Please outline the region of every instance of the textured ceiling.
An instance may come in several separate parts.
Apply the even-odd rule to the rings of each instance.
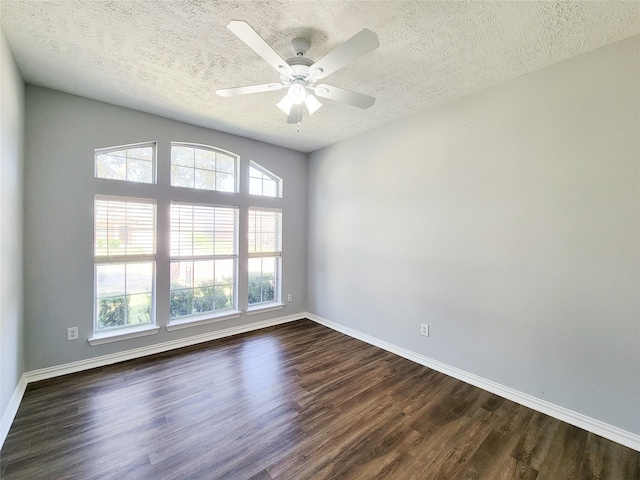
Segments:
[[[0,0],[0,17],[3,30],[26,82],[292,148],[307,152],[570,57],[640,33],[640,2],[489,1],[379,1],[264,1],[258,2],[187,0],[129,1],[60,1]],[[214,89],[279,81],[277,73],[224,26],[232,19],[247,21],[284,59],[290,57],[289,41],[297,36],[307,38],[312,44],[307,56],[316,61],[365,27],[378,33],[381,47],[326,78],[327,83],[377,97],[375,105],[365,110],[324,100],[324,106],[311,117],[305,116],[299,132],[296,125],[287,125],[285,116],[276,106],[284,91],[228,98],[218,97]]]

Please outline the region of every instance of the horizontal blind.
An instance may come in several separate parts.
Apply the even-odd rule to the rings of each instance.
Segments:
[[[281,210],[264,210],[253,208],[249,208],[249,223],[248,227],[249,241],[249,253],[280,253],[282,249],[282,214]]]
[[[170,254],[172,258],[178,258],[225,255],[236,255],[237,208],[216,206],[172,203],[171,208],[170,245]]]
[[[94,203],[94,217],[95,257],[107,257],[155,255],[156,243],[156,206],[154,201],[140,202],[117,199],[95,198]]]

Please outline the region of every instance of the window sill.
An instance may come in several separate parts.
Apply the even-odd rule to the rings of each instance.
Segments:
[[[241,312],[237,310],[226,310],[219,313],[210,313],[203,315],[198,315],[181,318],[170,321],[166,328],[168,331],[172,331],[221,321],[240,317]]]
[[[270,303],[261,304],[250,307],[247,310],[247,315],[252,315],[260,313],[263,313],[271,311],[279,310],[284,308],[284,304],[277,302],[272,302]]]
[[[88,339],[89,344],[93,346],[144,336],[156,334],[159,331],[160,327],[153,325],[146,325],[138,327],[134,327],[95,334],[94,336]]]

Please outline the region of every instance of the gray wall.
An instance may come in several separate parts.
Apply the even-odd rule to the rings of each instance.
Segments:
[[[43,88],[26,86],[25,244],[25,312],[27,340],[27,370],[38,369],[239,325],[306,311],[306,236],[308,161],[306,155],[290,150]],[[240,155],[241,178],[246,178],[250,158],[284,179],[284,199],[274,199],[249,196],[247,185],[242,183],[240,194],[200,191],[196,201],[238,205],[240,209],[240,246],[246,237],[246,209],[250,204],[283,208],[283,301],[290,292],[294,299],[281,310],[170,332],[165,329],[169,314],[168,239],[158,237],[157,323],[164,328],[156,335],[91,347],[86,340],[92,335],[93,257],[93,196],[97,193],[158,198],[158,218],[167,213],[170,200],[184,200],[184,190],[169,187],[170,141],[192,142],[216,146]],[[152,140],[158,141],[158,185],[147,185],[94,179],[93,153],[96,148],[120,145]],[[246,307],[246,269],[240,261],[239,307]],[[66,341],[66,328],[79,325],[80,341]]]
[[[5,37],[0,29],[0,158],[1,162],[0,177],[0,250],[0,418],[4,416],[7,406],[24,371],[23,285],[23,250],[22,246],[23,234],[23,178],[25,121],[24,104],[24,84]]]
[[[640,132],[640,37],[636,36],[353,138],[311,154],[309,220],[309,311],[406,349],[640,435],[640,190],[639,186]],[[430,338],[419,336],[420,322],[430,323]]]

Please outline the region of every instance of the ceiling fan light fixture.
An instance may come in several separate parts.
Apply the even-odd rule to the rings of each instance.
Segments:
[[[318,101],[316,97],[310,94],[306,97],[305,102],[305,104],[308,110],[309,114],[309,115],[313,115],[322,105],[322,103]]]
[[[303,80],[299,79],[294,81],[293,81],[288,90],[287,96],[291,99],[292,103],[298,105],[304,102],[306,97],[306,84]]]
[[[290,112],[293,105],[293,101],[291,99],[288,94],[283,97],[281,101],[277,103],[277,107],[287,115],[289,115]]]

